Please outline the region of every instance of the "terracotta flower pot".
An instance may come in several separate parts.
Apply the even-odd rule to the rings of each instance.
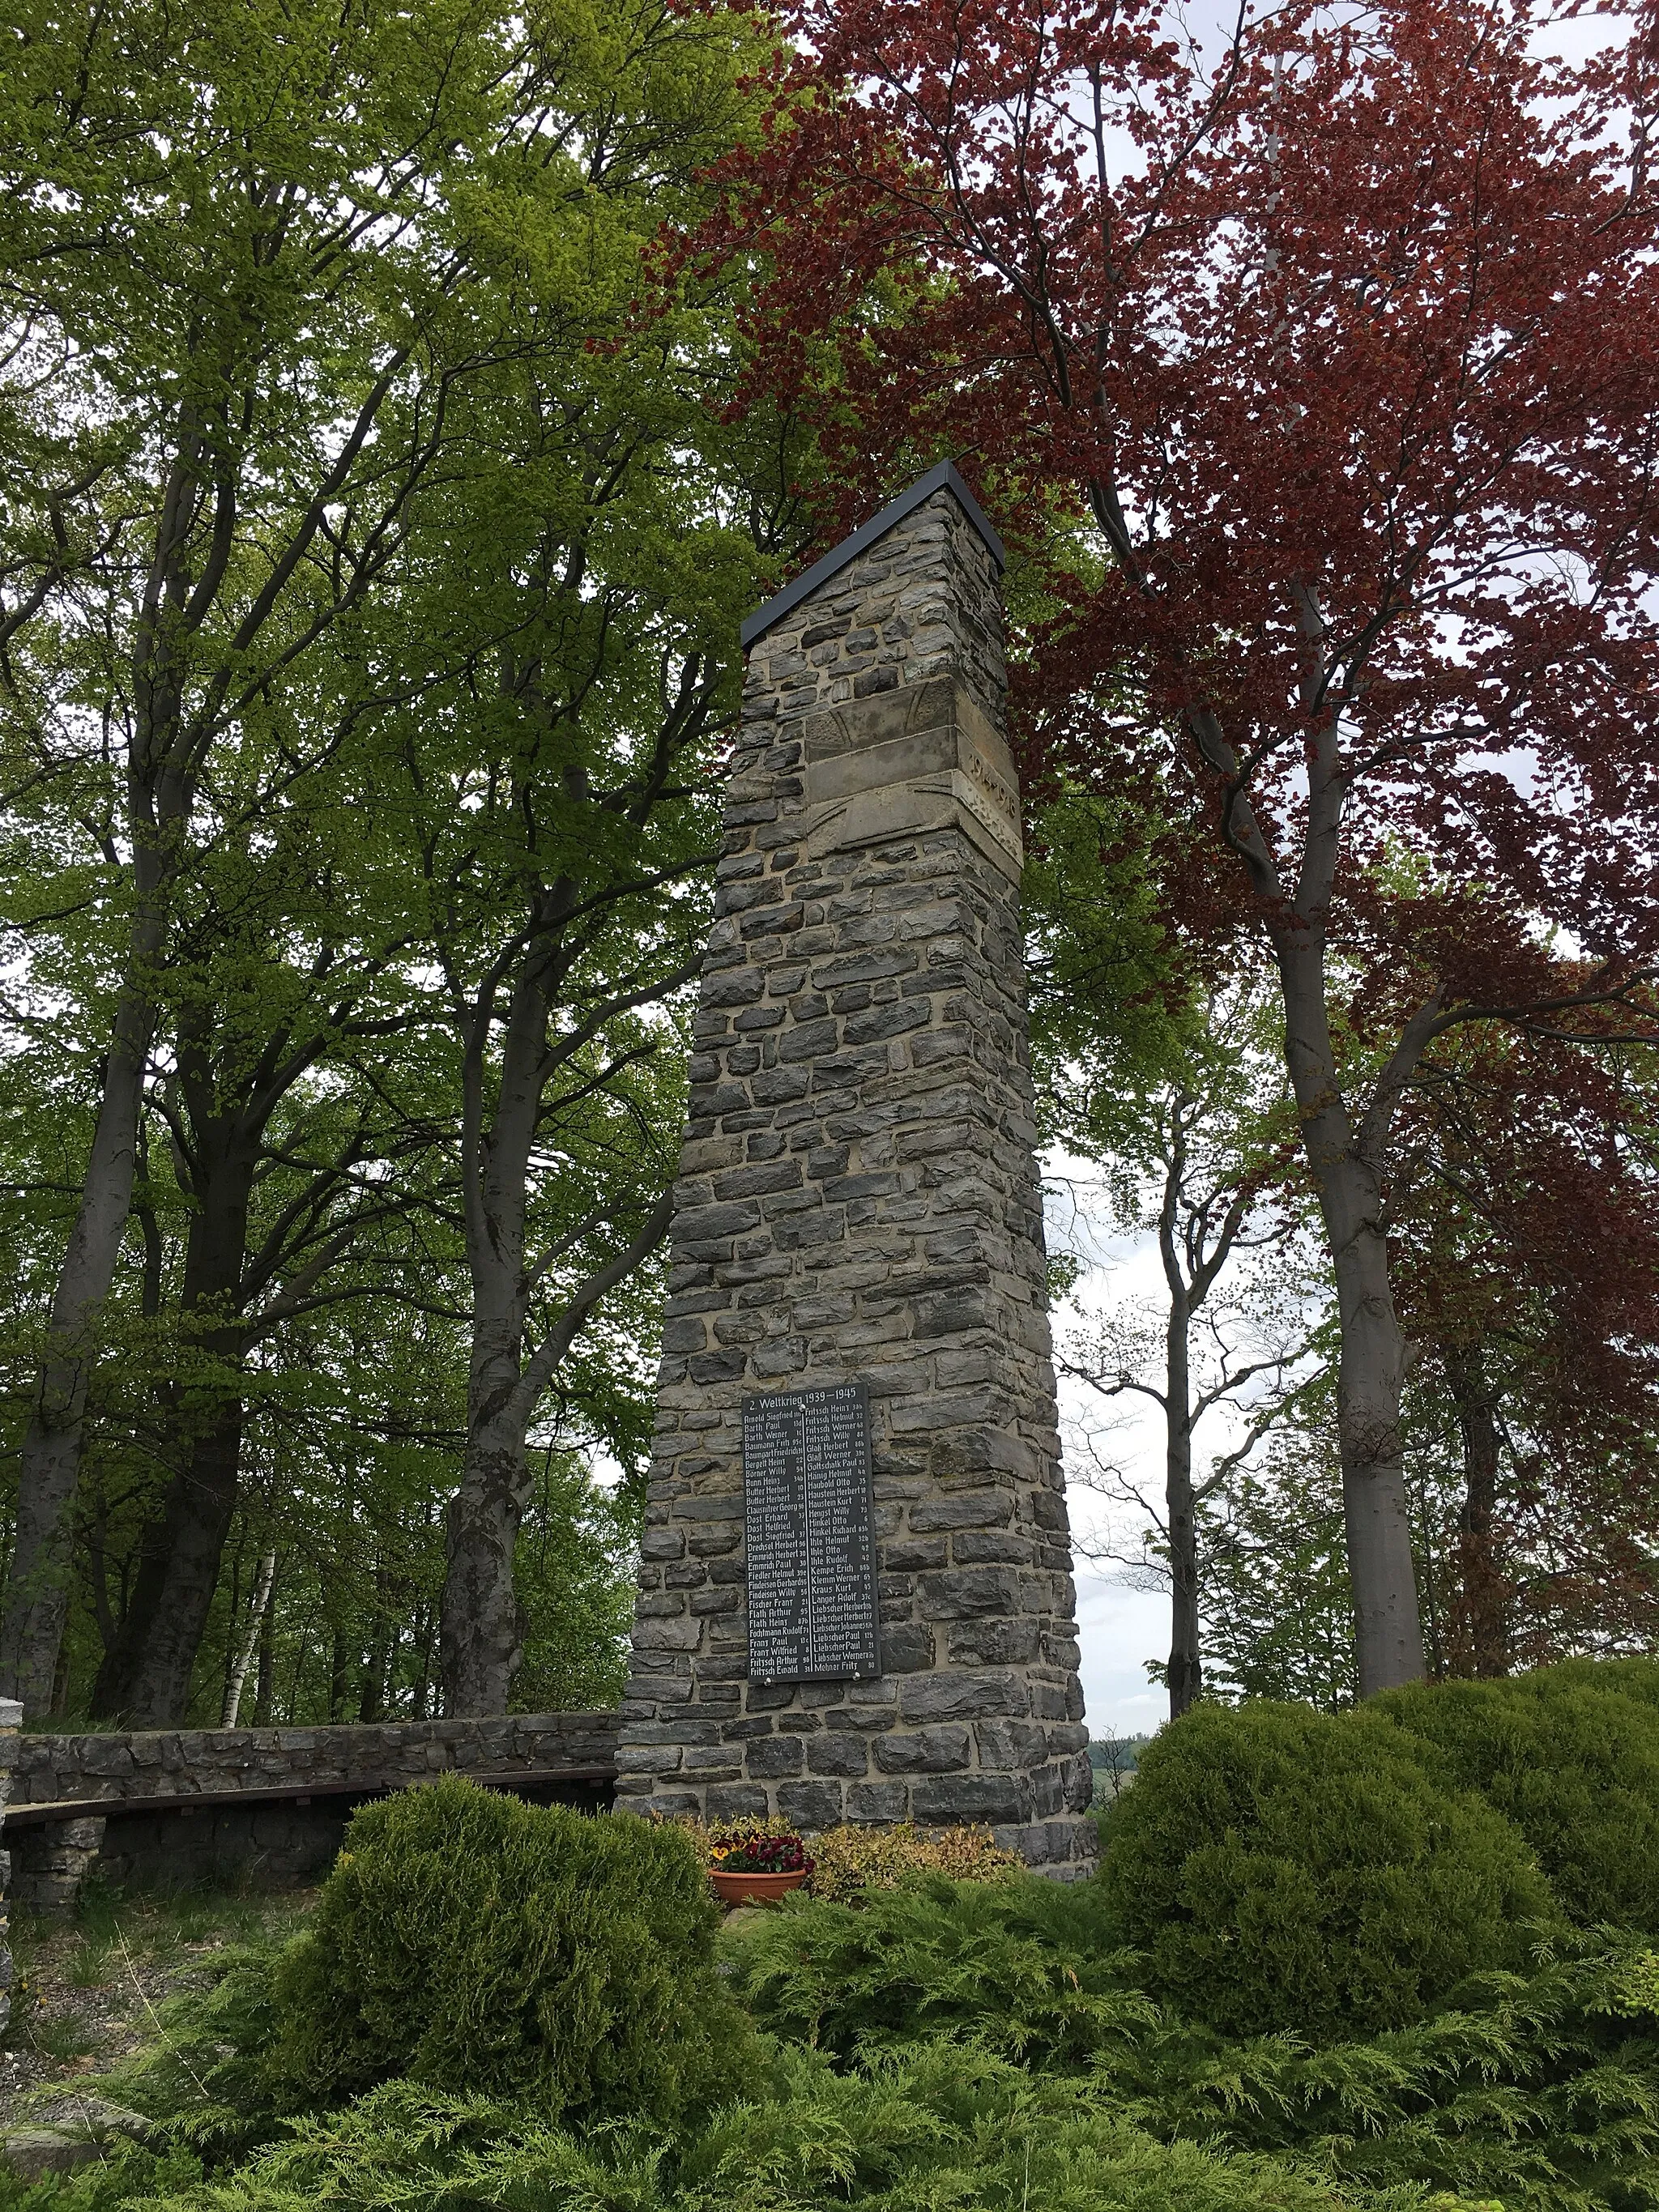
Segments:
[[[777,1873],[728,1871],[711,1868],[710,1877],[720,1899],[726,1905],[774,1901],[804,1883],[807,1875],[804,1869]]]

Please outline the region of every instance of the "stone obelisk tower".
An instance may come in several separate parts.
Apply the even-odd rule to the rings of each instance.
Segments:
[[[1000,541],[953,467],[935,469],[750,619],[743,726],[726,797],[725,853],[696,1022],[631,1672],[620,1738],[620,1808],[781,1817],[808,1831],[851,1821],[988,1824],[1035,1866],[1080,1873],[1094,1850],[1067,1526],[1059,1458],[1018,915],[1021,813],[1006,728]],[[757,1679],[751,1672],[744,1509],[744,1401],[852,1382],[866,1386],[880,1671],[836,1680]]]

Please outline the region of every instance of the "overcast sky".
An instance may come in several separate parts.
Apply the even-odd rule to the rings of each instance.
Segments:
[[[1076,1559],[1083,1681],[1088,1723],[1095,1736],[1148,1732],[1167,1715],[1166,1693],[1146,1677],[1145,1662],[1168,1655],[1170,1612],[1166,1595],[1124,1588],[1110,1567]],[[1071,1252],[1091,1262],[1072,1297],[1051,1316],[1057,1349],[1081,1326],[1087,1315],[1125,1298],[1156,1306],[1164,1285],[1152,1239],[1117,1236],[1085,1164],[1054,1153],[1044,1160],[1046,1233],[1050,1253]],[[1109,1449],[1115,1462],[1155,1494],[1162,1489],[1164,1441],[1161,1411],[1144,1398],[1128,1398],[1107,1406],[1085,1387],[1060,1378],[1060,1419],[1068,1476],[1068,1500],[1074,1535],[1085,1540],[1105,1531],[1109,1512],[1104,1502],[1073,1479],[1087,1460],[1086,1435],[1110,1423]],[[1121,1507],[1112,1515],[1119,1532],[1128,1527]]]

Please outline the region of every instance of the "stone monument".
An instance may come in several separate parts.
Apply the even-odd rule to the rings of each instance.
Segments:
[[[811,1832],[842,1822],[985,1823],[1032,1864],[1060,1875],[1085,1872],[1095,1846],[1048,1329],[1019,927],[1020,803],[1006,729],[1000,542],[953,466],[940,465],[750,618],[742,726],[726,795],[724,854],[696,1026],[631,1668],[620,1734],[618,1806],[633,1810],[780,1817]]]

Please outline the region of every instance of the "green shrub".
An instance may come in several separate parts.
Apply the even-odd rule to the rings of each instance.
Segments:
[[[1460,1991],[1458,2006],[1373,2039],[1321,2044],[1286,2033],[1232,2043],[1176,2023],[1103,2055],[1096,2085],[1154,2133],[1292,2158],[1348,2189],[1382,2191],[1413,2185],[1455,2192],[1518,2212],[1652,2212],[1659,2204],[1659,1954],[1641,1950],[1641,1938],[1564,1930],[1525,1973],[1477,1976]]]
[[[1413,1735],[1437,1747],[1456,1783],[1480,1794],[1516,1826],[1535,1853],[1564,1911],[1581,1923],[1611,1923],[1659,1934],[1659,1666],[1651,1662],[1572,1662],[1511,1680],[1421,1685],[1387,1693],[1375,1702]]]
[[[1551,1895],[1518,1834],[1488,1806],[1438,1779],[1432,1753],[1372,1710],[1332,1718],[1304,1707],[1260,1702],[1233,1710],[1201,1705],[1165,1729],[1141,1757],[1138,1778],[1107,1822],[1101,1878],[1122,1940],[1145,1954],[1150,1987],[1188,2014],[1234,2035],[1293,2027],[1318,2036],[1395,2027],[1417,2018],[1473,1972],[1524,1963],[1530,1924],[1555,1917]]]
[[[1156,2011],[1116,1958],[1104,1899],[1096,1885],[1061,1886],[1029,1876],[988,1883],[919,1873],[891,1890],[867,1890],[853,1904],[795,1896],[778,1912],[733,1928],[722,1938],[738,1991],[763,2027],[842,2057],[901,2049],[927,2035],[967,2040],[1032,2067],[1085,2065],[1109,2045],[1147,2027]]]
[[[296,2212],[317,2204],[345,2212],[1340,2212],[1363,2202],[1370,2212],[1424,2212],[1419,2198],[1357,2199],[1281,2160],[1158,2140],[1072,2081],[1038,2081],[984,2053],[926,2045],[866,2071],[836,2073],[814,2053],[788,2053],[768,2096],[733,2106],[672,2146],[643,2129],[602,2130],[583,2142],[524,2111],[390,2083],[342,2112],[330,2114],[232,2177],[146,2199],[143,2212]]]
[[[742,2047],[745,2027],[714,1970],[712,1940],[718,1918],[702,1863],[684,1834],[628,1815],[585,1816],[562,1808],[536,1808],[452,1778],[359,1810],[310,1925],[278,1967],[275,2072],[309,2103],[334,2103],[394,2076],[471,2095],[532,2097],[544,2113],[584,2122],[616,2112],[668,2118],[723,2089]]]
[[[1560,1662],[1523,1680],[1587,1682],[1652,1705],[1659,1705],[1659,1657],[1633,1656],[1610,1659],[1580,1658]]]

